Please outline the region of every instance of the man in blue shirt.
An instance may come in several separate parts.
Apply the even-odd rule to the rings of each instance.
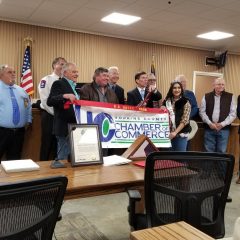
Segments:
[[[194,119],[198,114],[199,110],[197,103],[196,98],[193,92],[189,90],[186,89],[187,81],[186,77],[183,75],[178,75],[177,77],[176,75],[176,80],[174,81],[179,81],[182,85],[184,92],[184,96],[189,99],[189,101],[191,105],[191,110],[190,119]]]
[[[0,161],[4,153],[7,160],[20,159],[24,140],[25,129],[32,121],[32,112],[30,100],[28,94],[24,90],[24,89],[16,85],[15,82],[16,75],[14,69],[6,65],[0,65],[0,129]]]

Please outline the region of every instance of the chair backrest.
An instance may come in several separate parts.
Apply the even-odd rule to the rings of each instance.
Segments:
[[[183,220],[211,236],[217,238],[224,236],[225,232],[224,221],[224,212],[233,172],[234,162],[234,157],[228,154],[197,152],[156,152],[149,154],[146,160],[145,175],[145,200],[147,220],[148,227],[151,227]]]
[[[67,177],[61,176],[47,178],[10,184],[4,185],[0,185],[0,240],[35,240],[33,239],[42,240],[52,240],[52,237],[55,226],[62,204],[68,180]]]

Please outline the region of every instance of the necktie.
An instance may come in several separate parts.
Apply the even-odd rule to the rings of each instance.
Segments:
[[[112,85],[112,89],[115,93],[115,87],[116,86]]]
[[[144,100],[145,90],[143,89],[141,89],[140,94],[141,94],[142,100]]]
[[[20,121],[20,113],[18,104],[12,87],[10,87],[10,93],[12,104],[13,113],[13,117],[12,120],[14,125],[17,125]]]

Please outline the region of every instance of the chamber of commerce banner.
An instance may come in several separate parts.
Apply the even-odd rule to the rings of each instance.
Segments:
[[[169,116],[167,110],[163,109],[154,109],[139,107],[135,107],[127,105],[114,104],[80,100],[74,101],[74,106],[76,118],[78,124],[98,124],[100,132],[101,143],[103,148],[128,148],[136,139],[139,135],[143,134],[150,138],[156,147],[170,147],[171,145],[169,138]],[[66,103],[64,108],[68,108],[70,103]]]

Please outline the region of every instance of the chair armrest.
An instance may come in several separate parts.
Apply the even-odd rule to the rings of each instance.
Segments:
[[[136,202],[141,200],[141,195],[139,191],[137,190],[127,190],[127,193],[129,197],[129,204],[127,208],[128,212],[129,212],[129,216],[128,219],[129,223],[132,228],[136,229],[136,218],[137,218],[136,214],[136,210],[135,208]]]
[[[139,191],[137,190],[127,190],[127,194],[128,194],[130,200],[136,201],[140,201],[141,199],[141,195]]]

